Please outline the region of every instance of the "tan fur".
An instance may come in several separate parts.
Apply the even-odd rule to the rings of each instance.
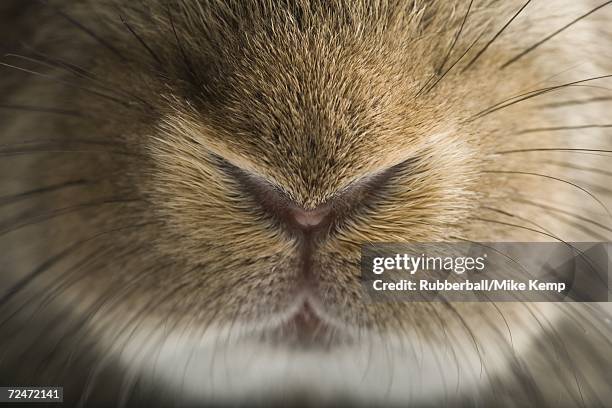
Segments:
[[[1,238],[10,283],[74,243],[80,244],[12,302],[54,289],[63,295],[46,300],[75,319],[88,316],[70,342],[95,337],[94,354],[120,356],[122,347],[133,347],[132,334],[165,330],[196,339],[216,330],[239,338],[279,324],[301,294],[302,268],[309,263],[308,282],[324,317],[338,328],[336,347],[362,346],[377,337],[405,344],[424,343],[441,353],[451,345],[470,357],[456,357],[460,366],[479,365],[473,354],[481,356],[491,378],[514,378],[510,366],[530,355],[530,344],[544,335],[536,316],[558,323],[588,314],[596,327],[603,322],[602,311],[558,305],[368,303],[359,282],[360,245],[367,242],[498,241],[610,240],[610,220],[603,207],[610,204],[608,157],[572,152],[507,152],[535,148],[610,149],[609,130],[549,131],[542,128],[610,123],[608,92],[609,78],[552,91],[483,116],[477,115],[492,105],[533,90],[612,73],[608,8],[599,11],[505,68],[499,66],[555,30],[595,6],[589,2],[559,1],[556,7],[535,0],[471,65],[467,66],[524,2],[476,0],[449,58],[445,58],[462,23],[468,2],[438,1],[178,1],[169,11],[161,0],[114,5],[93,1],[59,3],[63,10],[99,35],[113,50],[44,8],[38,11],[46,22],[30,32],[36,48],[91,69],[97,83],[78,77],[76,83],[117,99],[112,100],[94,93],[32,80],[7,94],[5,103],[54,104],[86,114],[87,118],[13,113],[3,125],[6,144],[35,138],[64,140],[45,144],[49,149],[81,151],[2,159],[2,169],[21,181],[3,180],[2,195],[71,179],[83,179],[96,184],[59,191],[1,209],[8,219],[28,211],[34,214],[85,203],[84,207],[14,233],[13,238]],[[308,238],[295,232],[259,203],[241,181],[225,170],[218,158],[281,191],[294,205],[308,210],[337,201],[340,194],[378,174],[387,174],[381,183],[367,188],[366,198],[337,217],[327,230]],[[585,398],[595,402],[611,396],[598,379],[587,376],[592,385]],[[575,182],[597,196],[601,203],[566,182],[500,170],[543,174]],[[410,398],[399,386],[391,387],[391,401],[403,403]],[[479,381],[467,381],[460,396],[472,399]],[[414,399],[439,401],[443,391],[427,391]],[[554,386],[545,386],[542,399],[550,400]],[[30,70],[42,67],[12,58],[8,64],[27,63]],[[568,368],[558,376],[562,384],[571,374]],[[609,345],[604,345],[606,364],[610,368]],[[515,337],[512,344],[507,335],[508,324]],[[577,395],[573,384],[566,399]],[[549,106],[569,101],[566,108]]]

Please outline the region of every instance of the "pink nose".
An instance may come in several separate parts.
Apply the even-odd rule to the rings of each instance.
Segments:
[[[296,223],[305,228],[315,227],[323,222],[329,212],[329,208],[322,208],[311,210],[296,209],[291,210]]]

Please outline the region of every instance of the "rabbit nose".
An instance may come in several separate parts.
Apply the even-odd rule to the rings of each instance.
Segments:
[[[330,212],[329,207],[322,207],[311,210],[306,210],[298,208],[292,208],[290,211],[292,216],[294,220],[300,227],[305,228],[313,228],[323,223]]]

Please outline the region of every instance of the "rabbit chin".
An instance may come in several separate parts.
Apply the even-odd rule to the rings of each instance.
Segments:
[[[540,334],[542,329],[536,319],[525,319],[519,322],[511,322],[508,331],[484,327],[473,333],[449,333],[445,344],[429,342],[417,333],[361,333],[360,340],[325,348],[305,348],[266,340],[252,333],[251,328],[236,325],[221,327],[209,327],[204,333],[174,332],[169,334],[159,327],[144,326],[115,343],[120,362],[129,377],[143,379],[174,398],[189,403],[212,403],[227,404],[281,402],[304,396],[309,400],[319,403],[340,401],[358,405],[378,404],[397,405],[451,400],[487,387],[490,378],[503,378],[509,371],[510,361],[525,352],[532,338]],[[553,322],[559,309],[553,304],[532,304],[537,313]]]

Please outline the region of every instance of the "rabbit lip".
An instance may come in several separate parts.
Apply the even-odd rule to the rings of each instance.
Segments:
[[[292,326],[302,338],[311,338],[316,336],[318,332],[323,333],[328,330],[327,325],[318,315],[310,305],[308,302],[304,302],[294,315],[284,324],[287,326]]]
[[[309,300],[305,300],[284,322],[269,333],[268,339],[275,339],[280,344],[289,345],[300,348],[326,348],[333,347],[336,341],[340,341],[341,337],[341,333],[328,323],[325,318],[320,315],[311,304]]]

